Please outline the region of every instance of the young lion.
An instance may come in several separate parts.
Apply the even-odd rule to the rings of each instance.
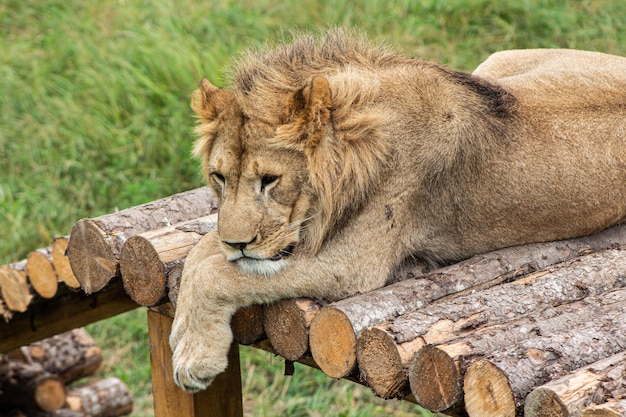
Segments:
[[[299,296],[337,299],[381,287],[405,259],[419,259],[434,265],[452,262],[501,247],[567,238],[588,234],[626,220],[626,59],[598,53],[567,50],[532,50],[495,53],[471,75],[398,55],[383,47],[373,47],[357,35],[336,29],[319,39],[307,35],[273,50],[251,52],[239,61],[229,89],[217,88],[204,79],[191,102],[200,119],[195,155],[203,157],[205,174],[221,201],[217,233],[205,235],[186,260],[170,343],[173,350],[175,383],[189,391],[204,389],[227,366],[227,353],[232,337],[228,321],[240,306]]]

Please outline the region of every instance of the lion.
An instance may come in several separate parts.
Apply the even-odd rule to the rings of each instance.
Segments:
[[[587,235],[626,220],[626,58],[599,53],[570,50],[521,50],[494,53],[470,75],[441,65],[405,57],[386,46],[372,45],[360,34],[338,29],[319,35],[303,35],[275,47],[246,52],[235,64],[228,88],[218,88],[204,78],[192,98],[192,107],[199,119],[195,155],[201,158],[205,177],[220,199],[218,230],[203,237],[186,259],[170,341],[176,385],[191,392],[206,388],[227,366],[227,353],[233,337],[228,323],[238,307],[301,296],[335,300],[382,287],[406,261],[417,260],[435,267],[504,247]]]

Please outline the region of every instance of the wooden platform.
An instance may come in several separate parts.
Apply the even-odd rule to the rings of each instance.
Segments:
[[[399,272],[399,282],[377,290],[325,305],[307,299],[285,300],[272,306],[254,306],[231,322],[235,340],[317,368],[330,377],[350,379],[369,387],[378,397],[406,399],[428,409],[452,415],[476,417],[530,416],[572,417],[626,417],[626,224],[587,237],[500,249],[431,272],[416,265]],[[216,227],[214,202],[205,199],[200,213],[192,211],[175,224],[170,224],[172,207],[184,208],[190,204],[171,205],[170,198],[92,219],[81,219],[70,236],[68,245],[81,248],[73,253],[81,262],[71,268],[82,288],[92,288],[90,295],[62,280],[56,266],[46,279],[59,289],[52,293],[33,283],[34,272],[28,272],[28,262],[0,266],[0,354],[39,340],[143,306],[147,306],[155,416],[197,416],[230,417],[243,415],[239,353],[236,343],[229,353],[230,368],[205,391],[191,395],[174,386],[168,340],[184,259],[197,240]],[[126,219],[131,217],[137,224],[129,229]],[[48,250],[39,249],[45,265]],[[187,201],[191,194],[182,194],[176,198]]]

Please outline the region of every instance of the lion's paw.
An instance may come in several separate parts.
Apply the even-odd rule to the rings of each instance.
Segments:
[[[227,356],[222,354],[218,354],[205,346],[201,345],[195,345],[190,349],[185,349],[184,339],[178,346],[173,356],[173,375],[175,384],[189,392],[197,392],[205,389],[212,383],[216,376],[225,371],[228,364]]]

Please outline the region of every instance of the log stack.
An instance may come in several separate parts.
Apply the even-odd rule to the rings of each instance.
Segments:
[[[76,388],[71,384],[86,377],[90,377],[96,373],[102,361],[102,352],[91,337],[84,329],[80,328],[8,352],[0,360],[0,415],[50,417],[54,416],[93,417],[115,417],[131,414],[133,406],[133,399],[125,384],[117,378],[107,378],[90,382]]]
[[[70,234],[70,242],[68,248],[68,254],[72,269],[84,291],[88,294],[102,290],[112,279],[120,276],[120,260],[124,246],[128,239],[144,232],[160,229],[213,214],[217,212],[217,200],[210,188],[202,187],[148,203],[96,218],[81,220],[74,225]],[[198,236],[209,231],[199,226],[195,231]],[[136,242],[137,250],[148,248],[142,242]],[[132,263],[134,249],[128,249]],[[165,244],[160,249],[166,250],[173,248]],[[184,256],[184,251],[173,256],[180,258]],[[153,297],[148,297],[148,302],[152,301]],[[169,238],[164,236],[161,242]],[[134,269],[129,267],[129,272]]]
[[[177,284],[167,285],[166,281],[170,275],[175,283],[180,276],[185,256],[202,235],[216,227],[217,200],[209,187],[202,187],[93,219],[82,219],[75,224],[69,236],[55,238],[50,246],[34,250],[22,261],[0,266],[0,316],[6,324],[16,316],[23,322],[27,314],[43,317],[50,305],[66,304],[65,299],[80,299],[80,295],[96,293],[123,285],[126,292],[138,300],[138,305],[154,305],[167,299],[166,288],[177,289]],[[120,259],[123,255],[126,260],[124,265],[125,281],[120,280]],[[110,314],[130,309],[129,305],[113,308]],[[151,245],[152,240],[156,242],[159,256]],[[68,294],[78,294],[80,289],[79,297],[67,297]],[[34,332],[36,326],[31,323]]]
[[[253,306],[237,313],[232,322],[236,341],[249,345],[267,337],[272,350],[289,361],[311,361],[330,377],[357,379],[383,398],[408,398],[433,411],[474,416],[548,416],[609,415],[622,407],[626,381],[623,356],[626,343],[626,224],[587,237],[507,248],[485,254],[430,272],[422,265],[412,265],[399,272],[392,285],[330,304],[305,299],[285,300],[265,307]],[[133,300],[142,305],[153,306],[169,301],[175,306],[184,259],[195,243],[206,233],[216,228],[216,215],[212,214],[154,230],[146,230],[126,239],[116,259],[125,288]],[[588,375],[605,368],[608,376],[592,378]],[[587,379],[583,389],[576,389],[581,378]],[[81,267],[71,264],[78,276]],[[267,350],[267,341],[258,345]]]
[[[488,416],[624,416],[626,389],[625,359],[626,345],[626,224],[587,237],[500,249],[431,272],[422,265],[411,265],[398,272],[390,286],[333,303],[307,299],[285,300],[269,306],[252,306],[237,313],[231,322],[236,341],[243,344],[252,344],[283,356],[287,360],[313,364],[331,377],[357,380],[382,398],[407,398],[430,410],[452,415]],[[200,238],[217,227],[217,205],[212,195],[206,194],[197,202],[186,196],[159,200],[152,208],[141,206],[93,219],[82,219],[73,229],[69,239],[69,263],[83,290],[97,294],[117,282],[137,304],[155,308],[169,302],[170,310],[176,306],[179,282],[186,256]],[[11,278],[0,278],[0,289],[26,287],[32,299],[45,299],[28,280],[27,262],[9,267]],[[4,297],[0,313],[13,310],[9,305],[27,309],[32,300],[14,301]],[[186,210],[200,203],[204,207]]]
[[[32,303],[36,303],[53,298],[65,293],[80,290],[80,285],[72,271],[69,260],[65,253],[68,245],[69,237],[57,237],[50,246],[34,250],[28,254],[27,258],[17,263],[4,265],[0,265],[0,315],[7,321],[11,319],[14,313],[27,311]]]

